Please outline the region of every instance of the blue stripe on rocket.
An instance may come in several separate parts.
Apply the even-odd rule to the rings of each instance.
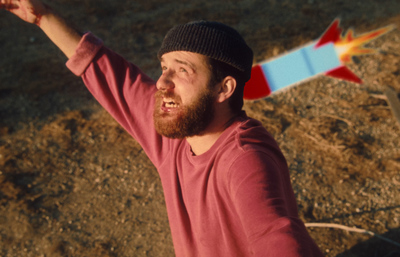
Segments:
[[[260,64],[261,67],[268,81],[272,93],[295,83],[305,80],[318,74],[329,71],[341,65],[341,63],[335,50],[332,42],[316,49],[314,49],[314,44],[310,45],[271,61]]]
[[[311,78],[322,73],[326,75],[352,81],[361,84],[361,80],[343,65],[339,58],[338,54],[335,49],[334,44],[340,37],[341,30],[338,28],[339,20],[335,20],[323,35],[317,42],[290,52],[284,55],[269,61],[264,62],[253,66],[251,79],[246,83],[244,95],[244,99],[249,100],[253,100],[265,97],[272,93],[297,83]]]

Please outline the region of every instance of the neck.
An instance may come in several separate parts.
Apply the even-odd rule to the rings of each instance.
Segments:
[[[196,155],[200,155],[208,151],[214,144],[225,130],[231,123],[234,117],[238,115],[230,113],[224,113],[216,114],[213,120],[201,135],[197,135],[192,137],[185,138],[191,147],[192,152]]]

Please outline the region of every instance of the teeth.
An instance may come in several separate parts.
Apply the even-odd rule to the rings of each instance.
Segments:
[[[173,102],[167,102],[166,101],[165,106],[169,108],[175,108],[179,106]]]
[[[173,100],[169,99],[165,99],[164,101],[165,107],[170,108],[177,108],[179,105],[174,102]]]

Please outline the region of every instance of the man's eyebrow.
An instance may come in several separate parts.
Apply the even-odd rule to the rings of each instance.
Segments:
[[[177,59],[174,59],[175,62],[185,65],[191,68],[191,69],[195,69],[195,65],[192,64],[192,63]]]
[[[185,65],[193,69],[195,69],[196,66],[193,63],[185,61],[178,59],[174,59],[174,62],[178,62],[177,63]],[[159,60],[161,63],[165,61],[164,58],[160,57],[162,58],[159,58]]]

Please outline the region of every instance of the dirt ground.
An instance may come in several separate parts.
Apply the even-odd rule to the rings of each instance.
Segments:
[[[38,28],[20,21],[4,11],[0,13],[0,256],[174,256],[162,189],[157,172],[140,147],[96,102],[88,92],[79,78],[71,74],[64,65],[66,59]],[[349,67],[365,81],[359,85],[322,76],[260,101],[245,102],[247,114],[261,120],[266,128],[275,136],[288,161],[301,217],[305,222],[333,223],[366,229],[400,243],[400,127],[389,108],[384,92],[388,85],[400,93],[400,30],[396,29],[368,45],[379,50],[376,54],[356,57]],[[278,1],[274,0],[245,0],[181,1],[174,3],[164,0],[113,1],[103,0],[54,0],[47,2],[82,31],[91,31],[103,39],[105,44],[138,65],[156,79],[160,72],[156,53],[167,30],[177,24],[199,19],[216,20],[232,25],[243,35],[255,52],[255,61],[262,61],[318,38],[336,17],[340,17],[342,28],[354,27],[356,35],[394,23],[400,29],[400,0],[369,0],[359,1],[337,0]],[[309,228],[310,233],[326,256],[353,257],[357,256],[380,257],[400,256],[400,248],[376,237],[330,228]]]

